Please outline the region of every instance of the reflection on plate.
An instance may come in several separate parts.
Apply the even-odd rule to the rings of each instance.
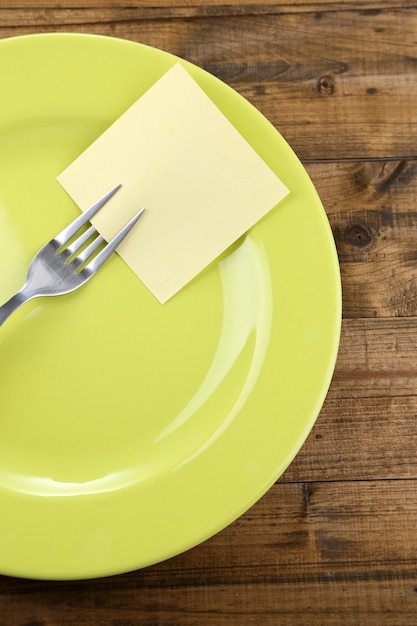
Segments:
[[[341,300],[338,264],[330,228],[315,190],[297,158],[276,130],[245,99],[203,70],[184,62],[193,77],[291,190],[289,197],[169,302],[162,307],[117,255],[86,287],[68,296],[33,301],[14,314],[0,330],[0,573],[19,576],[58,579],[98,577],[143,567],[182,552],[224,528],[262,496],[289,464],[307,436],[322,405],[333,371],[339,338]],[[4,69],[0,133],[0,264],[8,269],[0,277],[0,300],[5,300],[22,285],[33,252],[78,213],[76,207],[56,181],[56,176],[178,59],[166,53],[128,41],[85,35],[38,35],[0,41],[0,58]]]

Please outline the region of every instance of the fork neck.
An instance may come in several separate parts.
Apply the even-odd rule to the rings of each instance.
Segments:
[[[0,307],[0,326],[4,323],[11,314],[22,305],[33,297],[33,295],[29,294],[24,287],[13,296]]]

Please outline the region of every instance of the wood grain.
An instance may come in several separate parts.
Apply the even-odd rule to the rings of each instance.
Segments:
[[[200,8],[204,11],[210,12],[212,7],[216,9],[213,15],[218,15],[217,8],[221,12],[230,10],[241,11],[262,12],[266,9],[301,12],[308,10],[351,8],[351,7],[366,11],[372,11],[393,8],[401,8],[415,6],[414,0],[340,0],[336,1],[330,0],[294,0],[290,2],[286,0],[230,0],[226,2],[222,0],[143,0],[139,3],[135,0],[89,0],[88,5],[82,0],[42,0],[41,4],[38,0],[0,0],[0,8],[13,12],[17,9],[24,8],[35,9],[41,11],[46,8],[61,9],[73,8],[94,9],[99,17],[104,9],[111,8],[123,9],[127,7],[138,8],[138,3],[142,7],[160,8],[164,9],[175,8]]]
[[[417,318],[403,318],[399,320],[387,319],[349,320],[344,321],[338,360],[332,384],[320,415],[309,438],[281,480],[286,481],[327,480],[352,480],[417,478],[417,420],[417,364],[416,356],[417,345]]]
[[[170,4],[155,13],[155,7],[111,7],[74,9],[48,8],[29,8],[18,10],[5,9],[1,12],[0,37],[50,31],[88,32],[126,38],[161,48],[200,65],[231,85],[260,109],[284,136],[303,160],[376,159],[383,155],[387,158],[413,158],[416,153],[413,130],[417,122],[416,98],[417,94],[415,40],[416,7],[400,3],[403,8],[367,9],[344,3],[323,4],[321,11],[303,6],[303,11],[289,11],[288,5],[276,6],[253,4],[248,7],[233,4],[219,14],[206,5],[202,15],[200,2],[190,6]],[[392,114],[392,102],[396,102],[396,115]]]
[[[413,160],[390,161],[383,160],[368,162],[331,163],[309,164],[307,169],[319,193],[332,226],[340,262],[343,287],[344,314],[345,318],[378,317],[400,317],[417,315],[417,277],[416,270],[417,248],[417,162]]]

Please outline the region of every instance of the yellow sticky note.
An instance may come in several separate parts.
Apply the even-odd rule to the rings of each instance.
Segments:
[[[160,302],[165,302],[192,279],[286,196],[289,191],[180,64],[178,62],[143,95],[66,169],[58,176],[58,180],[83,211],[113,186],[120,183],[122,187],[92,221],[107,240],[142,206],[147,211],[117,251]]]

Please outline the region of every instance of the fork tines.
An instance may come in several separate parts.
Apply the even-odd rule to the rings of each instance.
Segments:
[[[64,255],[65,259],[70,262],[79,267],[86,263],[101,245],[105,243],[104,237],[97,232],[96,228],[92,225],[86,230],[80,233],[78,237],[72,241],[73,237],[81,230],[102,207],[120,188],[122,184],[117,184],[102,197],[64,229],[56,236],[52,240],[57,248],[57,252]],[[90,270],[94,273],[110,256],[120,244],[136,223],[143,213],[145,209],[141,209],[90,262],[84,269]],[[84,248],[82,247],[91,239],[93,240]]]

